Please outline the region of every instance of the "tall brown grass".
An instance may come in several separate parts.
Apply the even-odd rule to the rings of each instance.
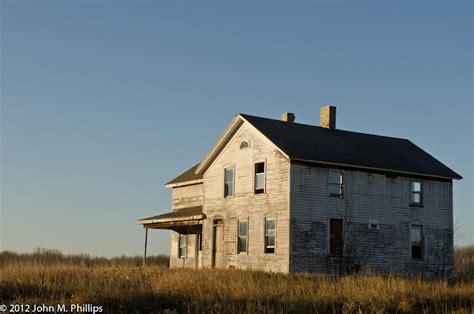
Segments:
[[[455,275],[458,280],[469,280],[474,281],[474,244],[469,246],[461,247],[455,247],[454,261],[454,265]]]
[[[221,313],[309,313],[340,313],[361,312],[384,313],[390,312],[407,313],[417,312],[430,313],[472,313],[474,302],[474,281],[467,277],[454,281],[438,280],[429,281],[419,278],[403,278],[394,276],[320,277],[303,274],[284,275],[252,271],[226,270],[205,270],[167,269],[165,262],[142,268],[133,257],[127,265],[125,257],[118,260],[107,260],[85,257],[89,262],[82,263],[80,257],[71,258],[63,255],[55,259],[42,260],[44,254],[54,255],[53,252],[39,252],[33,257],[5,252],[0,254],[0,303],[57,304],[87,304],[102,305],[106,313],[158,313],[162,312]]]

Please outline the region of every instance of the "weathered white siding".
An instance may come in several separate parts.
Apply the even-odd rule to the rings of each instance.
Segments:
[[[184,186],[176,187],[172,189],[172,211],[176,211],[180,209],[189,207],[202,206],[203,194],[203,183],[199,184],[196,184]],[[179,233],[172,231],[171,232],[170,266],[171,267],[179,267],[194,268],[201,263],[196,261],[196,235],[188,235],[188,250],[186,257],[178,257],[178,251]],[[200,252],[197,253],[200,257]]]
[[[197,251],[197,235],[193,234],[188,235],[188,247],[186,256],[182,257],[178,257],[179,249],[178,250],[179,237],[179,233],[171,231],[171,239],[170,262],[170,268],[197,268],[199,265],[199,261],[201,253]],[[196,262],[196,256],[199,259]],[[198,256],[195,255],[198,254]]]
[[[213,219],[222,219],[224,235],[223,248],[224,253],[222,267],[227,268],[231,267],[249,269],[259,269],[282,272],[288,272],[289,262],[288,248],[289,226],[288,200],[289,178],[289,162],[282,154],[275,149],[271,143],[245,122],[205,173],[204,178],[204,212],[207,216],[203,226],[203,267],[212,267],[213,231]],[[277,218],[276,229],[276,254],[264,254],[264,222],[266,218]],[[254,194],[254,164],[265,160],[266,166],[266,194]],[[239,219],[248,219],[248,253],[237,254],[237,224]],[[224,169],[227,165],[234,167],[234,197],[224,198],[223,193]],[[250,148],[241,150],[239,145],[246,138],[250,143]]]
[[[202,183],[177,187],[172,189],[172,210],[175,211],[182,208],[193,207],[198,206],[202,206],[203,200],[203,184]]]
[[[344,173],[344,198],[329,197],[329,170],[334,169],[291,163],[291,252],[290,271],[307,271],[321,273],[331,273],[339,271],[339,258],[329,257],[329,218],[349,218],[346,233],[346,240],[343,265],[347,271],[364,271],[409,273],[423,273],[429,275],[444,273],[449,275],[452,271],[453,246],[452,239],[452,181],[423,180],[423,207],[409,206],[410,188],[410,176],[387,177],[383,174],[356,170],[336,169]],[[413,223],[423,225],[424,237],[424,260],[411,260],[410,225]],[[380,224],[380,230],[368,230],[368,219],[378,219]]]

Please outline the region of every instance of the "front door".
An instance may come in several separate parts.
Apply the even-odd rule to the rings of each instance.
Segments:
[[[214,230],[213,235],[214,233],[213,250],[213,267],[216,268],[222,268],[223,245],[223,227],[222,220],[216,220],[214,223]]]

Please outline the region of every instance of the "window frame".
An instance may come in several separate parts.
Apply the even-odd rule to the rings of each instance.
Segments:
[[[368,221],[368,229],[372,231],[378,231],[380,228],[380,224],[378,219],[369,218]]]
[[[249,243],[248,239],[250,238],[248,237],[249,231],[249,219],[247,218],[240,218],[242,219],[237,219],[236,246],[236,250],[237,254],[248,254],[248,249]],[[241,222],[245,222],[246,224],[246,235],[244,236],[240,234],[240,226]],[[245,250],[241,250],[240,244],[240,240],[241,238],[245,238]]]
[[[266,160],[262,160],[264,161],[260,161],[254,162],[253,171],[253,194],[255,195],[262,194],[266,194],[266,179],[267,165]],[[263,189],[256,189],[257,183],[257,174],[261,174],[263,173]],[[257,173],[256,170],[257,164],[260,164],[263,163],[263,172],[262,172]],[[261,192],[256,192],[259,191],[262,190]]]
[[[239,147],[239,149],[242,150],[249,149],[250,147],[250,141],[246,140],[248,139],[244,139],[240,142]],[[243,147],[244,144],[248,145],[245,147]]]
[[[422,224],[420,223],[412,223],[410,226],[410,256],[412,260],[423,260],[424,258],[424,251],[425,243],[423,229],[424,229]],[[414,228],[419,228],[420,236],[420,241],[413,241],[412,236],[412,232]],[[413,251],[414,246],[419,247],[420,256],[418,257],[414,257],[414,249]]]
[[[330,197],[336,197],[343,198],[344,194],[344,172],[339,170],[329,170],[329,178],[328,176],[329,186],[328,184],[329,193]],[[339,183],[333,183],[331,179],[332,179],[332,173],[338,173],[339,175]],[[339,193],[333,193],[331,188],[333,187],[331,186],[336,186],[338,187]]]
[[[198,233],[197,232],[198,240],[198,251],[201,252],[202,252],[202,232]]]
[[[409,205],[411,206],[418,207],[422,207],[424,202],[423,192],[423,188],[424,184],[423,180],[419,179],[412,179],[410,180],[409,191],[410,191],[409,196]],[[414,185],[415,183],[419,183],[420,185],[420,189],[419,191],[415,191],[414,189]],[[415,194],[419,195],[419,202],[414,202],[413,199],[413,195],[415,195]]]
[[[267,254],[276,254],[276,249],[277,245],[276,241],[277,237],[277,221],[276,217],[266,217],[264,220],[264,253]],[[274,229],[273,235],[268,235],[268,226],[267,222],[273,220],[274,222]],[[271,237],[275,238],[273,239],[274,245],[272,246],[267,245],[267,238]],[[269,252],[271,251],[267,250],[272,248],[274,252]]]
[[[186,234],[179,234],[178,243],[178,258],[187,258],[188,248],[188,235]],[[184,246],[182,246],[182,240],[182,239],[186,239],[183,242],[184,242]],[[184,253],[183,255],[183,251],[184,249]]]
[[[343,254],[343,250],[344,250],[343,246],[344,238],[343,240],[344,234],[344,219],[339,217],[332,217],[330,218],[329,219],[329,234],[328,238],[329,242],[328,248],[330,257],[331,256],[342,256]],[[339,248],[338,252],[333,252],[333,245],[332,221],[335,220],[340,221],[341,225],[341,232],[339,240]]]
[[[229,165],[224,167],[223,176],[223,197],[226,198],[233,198],[235,194],[235,166],[233,165]],[[232,194],[226,194],[226,184],[228,184],[228,182],[226,180],[226,172],[227,170],[231,170],[232,172],[232,180],[231,185],[232,183]]]

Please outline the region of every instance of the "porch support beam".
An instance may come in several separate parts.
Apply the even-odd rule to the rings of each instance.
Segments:
[[[146,266],[147,247],[148,232],[148,228],[147,227],[143,228],[145,229],[145,240],[144,249],[143,262],[143,266]]]

